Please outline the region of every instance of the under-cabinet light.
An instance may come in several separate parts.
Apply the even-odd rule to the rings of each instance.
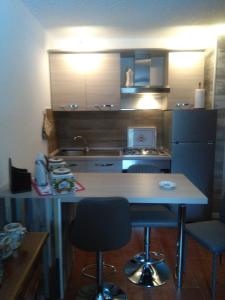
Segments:
[[[156,98],[157,97],[153,94],[143,94],[141,98],[138,100],[137,105],[137,109],[161,109],[161,97],[160,100]]]

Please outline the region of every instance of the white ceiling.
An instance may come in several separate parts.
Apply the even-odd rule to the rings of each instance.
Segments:
[[[173,38],[176,34],[176,39],[187,34],[186,39],[191,39],[190,28],[195,35],[199,34],[197,41],[199,43],[201,39],[205,40],[205,34],[210,39],[209,29],[212,25],[221,24],[225,24],[225,0],[124,0],[26,0],[21,0],[34,16],[51,35],[58,41],[67,40],[67,42],[73,38],[88,35],[90,42],[90,37],[100,42],[104,39],[147,39],[155,42],[156,46],[161,47],[160,39],[167,40]]]

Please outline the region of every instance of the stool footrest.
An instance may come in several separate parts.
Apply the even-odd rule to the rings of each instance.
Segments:
[[[84,276],[89,278],[96,279],[96,264],[90,264],[81,269],[81,274]],[[111,275],[117,271],[115,267],[115,266],[108,264],[103,263],[103,277],[106,277]]]

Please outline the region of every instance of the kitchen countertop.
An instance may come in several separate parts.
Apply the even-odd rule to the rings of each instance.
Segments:
[[[51,153],[50,153],[49,157],[52,158],[54,157],[61,158],[66,161],[69,160],[90,160],[104,159],[125,160],[150,160],[148,159],[155,160],[169,160],[171,159],[171,155],[167,152],[166,154],[154,155],[142,155],[128,154],[124,155],[122,149],[118,148],[91,148],[90,151],[85,154],[79,155],[62,155],[57,153],[61,150],[57,149]],[[63,148],[61,149],[78,150],[78,151],[83,149],[77,148]],[[96,151],[96,155],[91,154],[92,150]],[[97,154],[98,150],[100,152]]]

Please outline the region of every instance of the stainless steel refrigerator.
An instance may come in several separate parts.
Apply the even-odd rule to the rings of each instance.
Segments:
[[[171,152],[171,173],[183,173],[207,196],[209,201],[208,205],[190,206],[187,207],[187,221],[191,221],[210,218],[211,214],[213,179],[215,147],[217,116],[217,110],[212,110],[197,109],[193,110],[165,111],[165,133],[169,142],[168,145]]]

